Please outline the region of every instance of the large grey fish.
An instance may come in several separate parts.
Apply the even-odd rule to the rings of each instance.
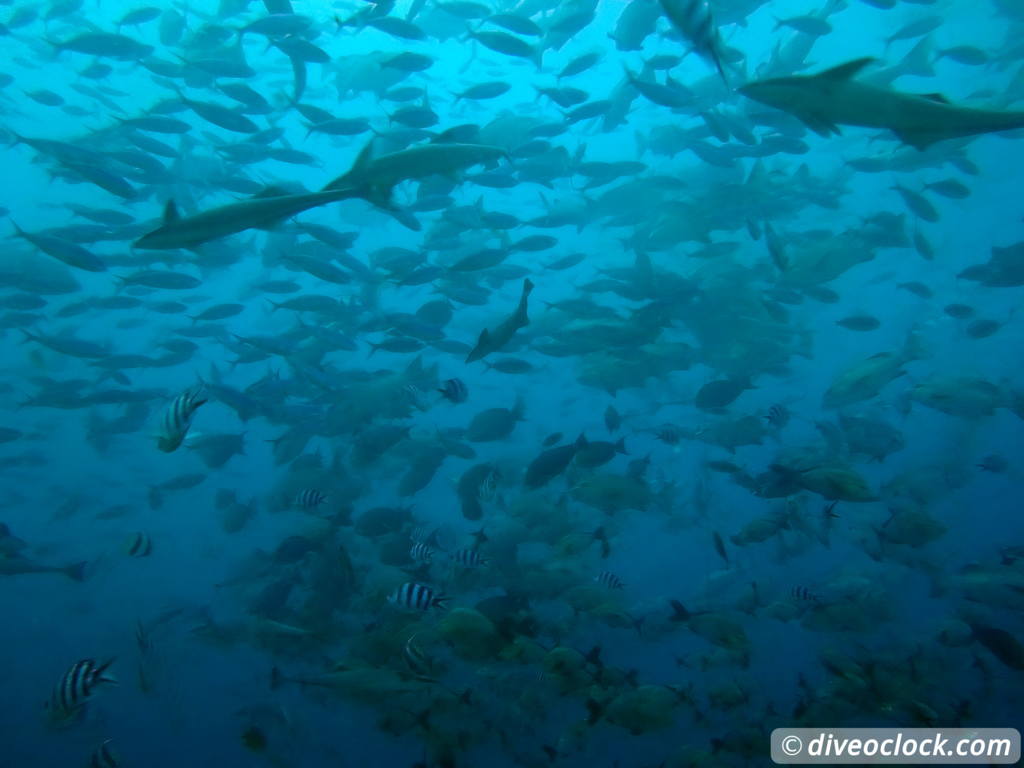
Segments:
[[[720,34],[714,20],[707,0],[660,0],[661,7],[675,28],[690,42],[697,53],[714,64],[722,79],[729,86],[722,63]]]
[[[994,111],[961,107],[951,104],[938,94],[920,95],[901,93],[856,80],[855,76],[874,59],[860,58],[815,75],[783,77],[751,82],[738,89],[751,99],[795,115],[813,131],[825,137],[840,133],[839,124],[890,129],[903,142],[923,151],[938,141],[1024,127],[1024,111]]]
[[[480,164],[490,164],[509,155],[504,148],[480,144],[446,143],[431,143],[373,157],[373,142],[371,141],[361,152],[351,170],[328,184],[325,190],[353,187],[390,190],[392,186],[404,180],[421,179],[436,175],[451,177],[458,171]]]
[[[173,200],[167,202],[161,227],[134,241],[133,248],[157,250],[195,247],[209,241],[252,228],[266,228],[309,209],[345,199],[362,198],[385,205],[391,188],[373,188],[347,186],[318,192],[301,194],[282,194],[276,189],[244,201],[223,206],[186,217],[181,216]]]
[[[0,557],[0,576],[17,575],[36,573],[63,573],[73,580],[81,582],[85,580],[85,570],[87,563],[83,561],[67,566],[55,566],[40,564],[30,559],[18,556]]]
[[[511,339],[517,330],[529,324],[528,309],[528,299],[534,285],[527,277],[524,281],[520,301],[515,311],[509,317],[493,330],[484,329],[481,332],[476,345],[467,356],[465,363],[474,362],[504,347]]]

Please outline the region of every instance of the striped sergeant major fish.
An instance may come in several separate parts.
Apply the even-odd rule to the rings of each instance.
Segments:
[[[451,559],[459,565],[470,568],[480,567],[484,567],[489,564],[489,560],[481,555],[478,550],[469,548],[464,548],[456,551],[451,554]]]
[[[608,571],[602,571],[595,579],[595,581],[610,589],[624,589],[624,584],[618,576]]]
[[[178,395],[171,403],[164,413],[161,422],[160,431],[157,436],[157,447],[164,452],[173,452],[182,444],[191,426],[193,415],[198,408],[207,402],[208,398],[205,388],[202,384],[197,384]]]
[[[415,542],[410,550],[410,556],[413,561],[421,563],[430,563],[433,555],[433,550],[430,546],[423,542]]]
[[[408,397],[411,405],[417,410],[424,412],[428,411],[430,407],[422,390],[412,384],[404,386],[404,390]]]
[[[484,503],[493,501],[496,495],[498,484],[501,478],[500,472],[497,469],[491,468],[484,477],[479,487],[477,495],[479,501]]]
[[[84,659],[73,664],[63,676],[54,690],[50,700],[45,706],[49,709],[51,716],[57,724],[71,724],[84,715],[86,705],[95,694],[96,690],[104,685],[115,685],[119,682],[108,671],[114,659],[98,665],[93,659]]]
[[[129,556],[139,558],[146,557],[151,554],[153,549],[152,542],[149,536],[143,532],[135,532],[129,539],[126,545],[126,552]]]
[[[790,422],[791,415],[788,409],[783,404],[774,404],[769,409],[764,418],[774,427],[780,429],[786,426]]]
[[[431,670],[431,660],[415,642],[416,635],[411,635],[403,647],[403,659],[406,665],[411,672],[418,677],[424,678],[429,677]]]
[[[296,496],[293,502],[293,506],[297,508],[306,510],[313,509],[324,503],[327,499],[326,495],[315,489],[302,489]]]
[[[413,610],[426,611],[433,607],[446,608],[449,598],[438,593],[428,586],[412,582],[408,582],[396,588],[388,598],[388,602],[399,607]]]
[[[457,378],[445,380],[442,388],[437,389],[443,397],[453,403],[458,404],[466,401],[468,397],[468,388],[462,380]]]
[[[798,601],[806,601],[815,602],[819,601],[819,597],[804,586],[800,585],[792,587],[791,594],[794,599]]]
[[[436,529],[432,526],[424,524],[416,526],[411,532],[410,535],[411,540],[415,543],[430,545],[436,541]]]
[[[714,64],[724,83],[729,86],[722,63],[720,34],[713,18],[708,0],[660,0],[661,7],[672,24],[692,45],[694,50],[705,59]]]
[[[91,756],[89,764],[89,768],[117,768],[120,764],[114,753],[110,748],[111,740],[109,739],[98,746]]]

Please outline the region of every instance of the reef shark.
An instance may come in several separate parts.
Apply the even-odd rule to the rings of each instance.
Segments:
[[[239,202],[222,206],[187,217],[181,216],[173,199],[167,202],[161,226],[135,241],[133,248],[156,250],[182,248],[191,249],[209,241],[252,228],[268,228],[303,211],[332,202],[359,197],[369,198],[365,188],[346,188],[302,194],[286,194],[278,188],[270,188],[259,195]]]
[[[902,93],[855,80],[855,76],[875,59],[861,58],[814,75],[782,77],[751,82],[737,89],[749,98],[792,114],[821,136],[840,134],[839,124],[889,129],[903,142],[923,151],[938,141],[1024,127],[1024,111],[992,111],[955,106],[938,94],[918,95]]]
[[[504,347],[511,339],[517,330],[529,325],[528,308],[528,298],[535,285],[527,277],[524,281],[519,303],[515,311],[493,330],[483,329],[480,334],[477,343],[467,356],[465,362],[470,363],[480,359]]]
[[[288,218],[315,207],[346,199],[359,198],[386,209],[391,209],[390,193],[396,181],[378,178],[364,170],[371,157],[372,142],[360,152],[350,172],[319,192],[291,194],[279,187],[270,187],[251,198],[185,217],[181,216],[173,199],[167,202],[161,226],[135,241],[133,248],[156,250],[183,248],[190,249],[209,241],[252,228],[268,229]],[[351,176],[359,176],[350,183],[338,183]]]

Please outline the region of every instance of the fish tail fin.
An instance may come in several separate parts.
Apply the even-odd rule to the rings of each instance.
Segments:
[[[616,452],[625,455],[629,455],[628,451],[625,445],[625,438],[623,435],[615,444]]]
[[[671,621],[679,622],[686,621],[691,617],[690,612],[678,600],[672,599],[670,603],[673,610],[673,614],[670,618]]]
[[[111,658],[104,663],[96,668],[95,673],[95,678],[96,680],[107,684],[118,685],[120,681],[108,671],[116,659],[117,658]]]
[[[909,331],[904,345],[903,356],[908,361],[924,359],[930,356],[930,351],[919,329],[915,326]]]
[[[604,713],[605,705],[594,698],[588,698],[585,703],[588,712],[588,716],[586,722],[590,725],[597,723],[602,717]]]
[[[641,157],[647,152],[649,147],[646,136],[639,130],[634,130],[634,140],[636,145],[638,157]]]
[[[64,570],[68,577],[77,582],[81,582],[85,580],[85,570],[87,565],[87,561],[83,561],[70,565]]]
[[[449,607],[450,597],[441,595],[434,598],[432,602],[432,606],[442,609],[446,609]]]
[[[731,90],[732,87],[727,76],[720,57],[716,54],[714,57],[714,61],[718,72],[723,82],[727,89]]]
[[[521,396],[517,394],[515,402],[513,406],[512,413],[516,421],[522,421],[525,408],[524,402]]]

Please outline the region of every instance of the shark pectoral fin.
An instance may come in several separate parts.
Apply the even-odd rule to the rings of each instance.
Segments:
[[[839,126],[817,115],[802,113],[798,113],[797,116],[807,127],[815,133],[823,137],[828,137],[842,134]]]
[[[166,202],[163,217],[163,222],[165,225],[171,223],[179,221],[181,217],[174,199],[171,199]]]
[[[924,151],[934,143],[941,140],[946,137],[928,131],[916,129],[893,129],[893,131],[902,143],[912,146],[919,151]]]
[[[386,209],[396,221],[412,231],[422,231],[422,226],[416,217],[410,212],[406,210],[392,206],[393,207]]]
[[[850,79],[859,73],[865,67],[876,60],[872,57],[864,57],[843,64],[824,71],[816,76],[818,79],[827,80],[833,80],[837,81]]]
[[[923,94],[922,97],[931,101],[942,104],[949,105],[952,103],[941,93],[932,93],[930,94]]]

